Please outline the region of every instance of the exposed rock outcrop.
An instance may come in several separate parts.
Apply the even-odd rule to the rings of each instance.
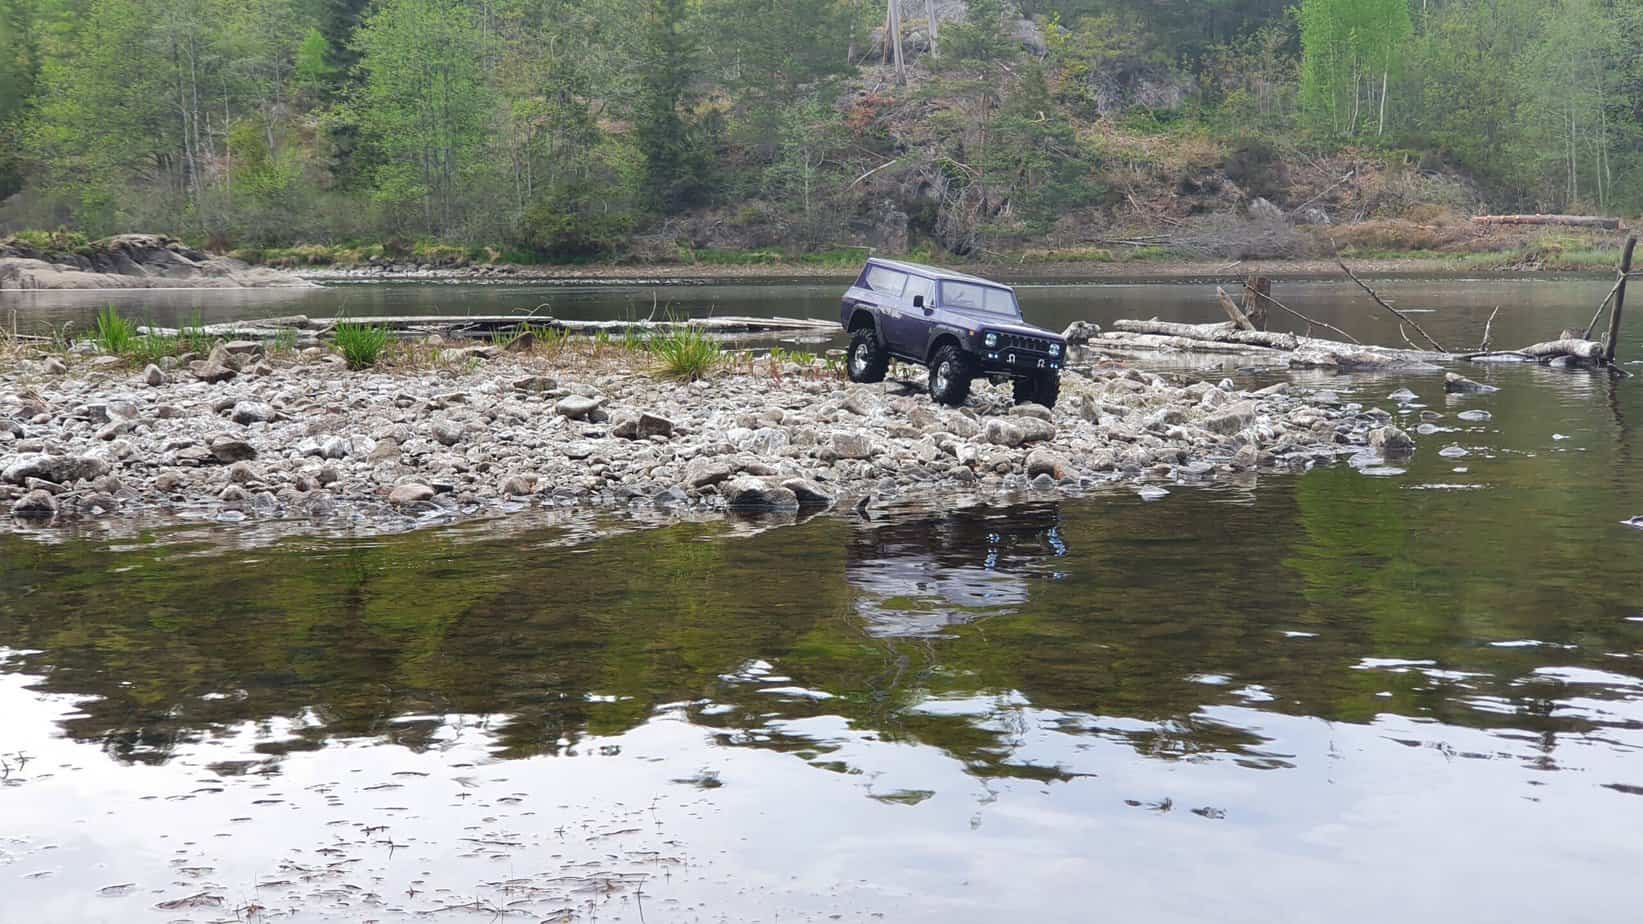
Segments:
[[[173,238],[160,235],[128,234],[109,238],[72,250],[42,250],[14,238],[0,240],[0,290],[53,289],[307,287],[314,284],[279,270],[251,266],[239,260],[198,251]]]

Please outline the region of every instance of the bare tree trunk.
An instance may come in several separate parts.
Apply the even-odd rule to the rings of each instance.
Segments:
[[[938,28],[934,0],[926,0],[926,7],[928,23],[930,54],[932,58],[938,58]]]
[[[1383,77],[1379,110],[1379,122],[1377,136],[1383,136],[1385,127],[1386,115],[1386,107],[1389,77],[1389,67],[1383,69]]]
[[[900,0],[889,0],[890,34],[898,83],[905,84],[906,80],[905,64],[901,36]]]

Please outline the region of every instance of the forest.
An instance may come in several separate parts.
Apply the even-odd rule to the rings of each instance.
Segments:
[[[1208,252],[1264,214],[1298,225],[1394,219],[1428,222],[1482,208],[1636,214],[1643,206],[1643,0],[825,0],[0,0],[0,232],[42,229],[95,237],[125,231],[166,232],[217,250],[332,253],[344,244],[418,245],[517,261],[671,260],[683,252],[826,254],[850,247],[964,257],[1123,240],[1144,245],[1160,227]]]

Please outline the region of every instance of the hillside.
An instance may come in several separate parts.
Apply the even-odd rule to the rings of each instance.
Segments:
[[[1479,233],[1464,218],[1483,209],[1634,213],[1643,204],[1638,139],[1643,136],[1643,0],[1448,0],[1306,0],[1293,10],[1285,0],[874,0],[250,0],[0,0],[0,232],[46,227],[98,237],[133,230],[172,234],[203,247],[276,263],[327,263],[414,252],[433,262],[852,260],[861,246],[946,260],[1225,260],[1416,252],[1454,256],[1507,251],[1506,263],[1607,245],[1600,239]]]

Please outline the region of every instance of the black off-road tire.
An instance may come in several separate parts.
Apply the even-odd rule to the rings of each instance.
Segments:
[[[886,377],[891,355],[878,341],[874,328],[864,326],[853,333],[846,357],[847,374],[852,382],[870,384],[882,382]]]
[[[1014,379],[1013,386],[1015,404],[1034,403],[1053,409],[1059,397],[1060,377],[1058,372],[1042,371],[1027,377]]]
[[[976,373],[972,357],[958,346],[949,344],[938,349],[930,362],[929,393],[936,403],[953,407],[962,406],[969,396],[971,385]]]

